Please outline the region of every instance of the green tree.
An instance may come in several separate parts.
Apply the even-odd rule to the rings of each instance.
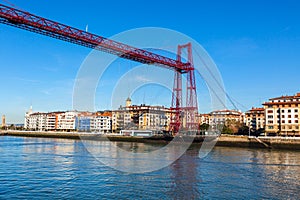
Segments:
[[[13,124],[12,123],[9,127],[10,130],[14,130],[15,129],[15,125]]]
[[[226,127],[227,126],[230,130],[231,128],[232,134],[238,134],[239,128],[241,128],[244,124],[239,121],[237,121],[233,119],[227,119],[225,123]]]
[[[199,128],[201,130],[205,130],[205,131],[209,129],[209,124],[205,123],[204,123],[200,125]]]
[[[232,134],[235,132],[233,130],[226,125],[224,125],[222,130],[222,134]]]

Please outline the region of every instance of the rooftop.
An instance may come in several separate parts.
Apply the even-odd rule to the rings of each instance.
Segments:
[[[278,97],[268,99],[271,101],[274,100],[279,100],[294,99],[300,99],[300,93],[298,93],[292,96],[289,96],[289,95]]]
[[[221,113],[232,114],[239,114],[237,115],[243,114],[241,112],[236,110],[231,110],[225,109],[223,110],[216,110],[211,112],[210,114],[217,114]]]
[[[263,105],[281,105],[292,104],[294,103],[299,104],[300,100],[300,93],[298,93],[292,96],[287,96],[289,95],[274,98],[270,98],[268,102],[263,103]]]
[[[250,111],[250,112],[253,111],[264,111],[264,108],[258,108],[252,107]]]

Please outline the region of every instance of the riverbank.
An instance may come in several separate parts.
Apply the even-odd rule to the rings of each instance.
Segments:
[[[227,135],[223,135],[218,138],[218,140],[216,146],[238,147],[258,148],[277,149],[296,150],[300,150],[300,138],[294,137],[258,137],[238,136]]]
[[[104,135],[92,133],[87,133],[69,132],[39,131],[2,131],[0,134],[1,135],[27,137],[35,137],[52,138],[73,139],[77,139],[96,140],[103,141],[107,140],[114,141],[135,142],[141,142],[145,143],[149,142],[162,143],[167,143],[173,139],[172,137],[156,136],[150,137],[134,137],[130,136],[112,135]]]
[[[169,143],[174,137],[161,136],[145,137],[137,137],[127,136],[113,135],[105,136],[97,134],[88,133],[68,132],[50,132],[28,131],[1,131],[0,135],[16,136],[25,137],[41,137],[52,138],[75,139],[79,139],[98,140],[103,141],[107,140],[114,141],[135,142],[148,143]],[[217,140],[216,146],[233,147],[258,148],[277,149],[300,150],[300,138],[286,137],[257,137],[239,136],[225,135],[221,135]],[[200,143],[204,141],[205,136],[198,136],[194,138],[194,143]]]

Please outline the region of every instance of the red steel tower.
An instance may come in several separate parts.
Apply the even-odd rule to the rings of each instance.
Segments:
[[[193,61],[192,51],[192,47],[191,43],[183,45],[178,45],[177,56],[177,61],[182,63],[182,58],[183,50],[186,49],[189,66],[186,70],[175,69],[174,84],[173,88],[171,113],[171,117],[170,130],[175,134],[182,132],[190,131],[194,131],[198,129],[196,117],[198,111],[197,96],[196,90],[195,75]],[[182,76],[185,72],[187,76],[186,79],[186,99],[185,106],[183,105],[182,88]]]

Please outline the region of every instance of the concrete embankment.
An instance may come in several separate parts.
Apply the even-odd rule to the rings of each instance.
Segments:
[[[219,146],[239,147],[248,147],[261,148],[265,148],[266,146],[262,144],[253,138],[250,138],[246,136],[239,136],[223,135],[219,137],[216,145]]]
[[[7,132],[2,132],[3,135],[15,136],[30,137],[36,137],[53,138],[57,138],[74,139],[80,139],[80,135],[78,133],[74,133],[58,132],[49,132],[31,131],[5,131]]]
[[[300,150],[300,138],[286,137],[259,137],[237,136],[228,136],[230,135],[223,136],[223,135],[218,138],[217,146],[239,147],[259,148],[278,149],[279,149]]]
[[[103,141],[107,140],[114,141],[134,142],[138,142],[149,143],[149,142],[156,143],[167,143],[173,139],[172,137],[168,137],[156,136],[150,138],[144,137],[134,137],[128,136],[112,135],[106,136],[98,134],[89,133],[67,132],[55,132],[35,131],[8,131],[4,132],[1,132],[0,135],[18,136],[23,137],[35,137],[52,138],[73,139],[77,139],[96,140]]]
[[[0,136],[8,135],[6,134],[8,133],[1,132],[0,131]]]
[[[270,138],[272,137],[265,138],[263,137],[259,139],[266,143],[270,145],[272,148],[277,149],[285,149],[296,150],[300,150],[300,138],[286,137],[282,137]]]
[[[154,143],[166,143],[170,142],[173,138],[164,136],[156,136],[149,138],[140,137],[122,136],[108,136],[106,137],[101,135],[85,133],[69,132],[55,132],[23,131],[1,131],[0,135],[21,136],[24,137],[40,137],[53,138],[76,139],[103,140],[118,141],[131,142]],[[255,148],[280,149],[300,150],[300,138],[284,137],[263,137],[255,138],[257,137],[239,136],[223,135],[217,138],[216,146],[236,147]],[[198,136],[194,139],[194,143],[201,143],[205,137],[201,136]]]

